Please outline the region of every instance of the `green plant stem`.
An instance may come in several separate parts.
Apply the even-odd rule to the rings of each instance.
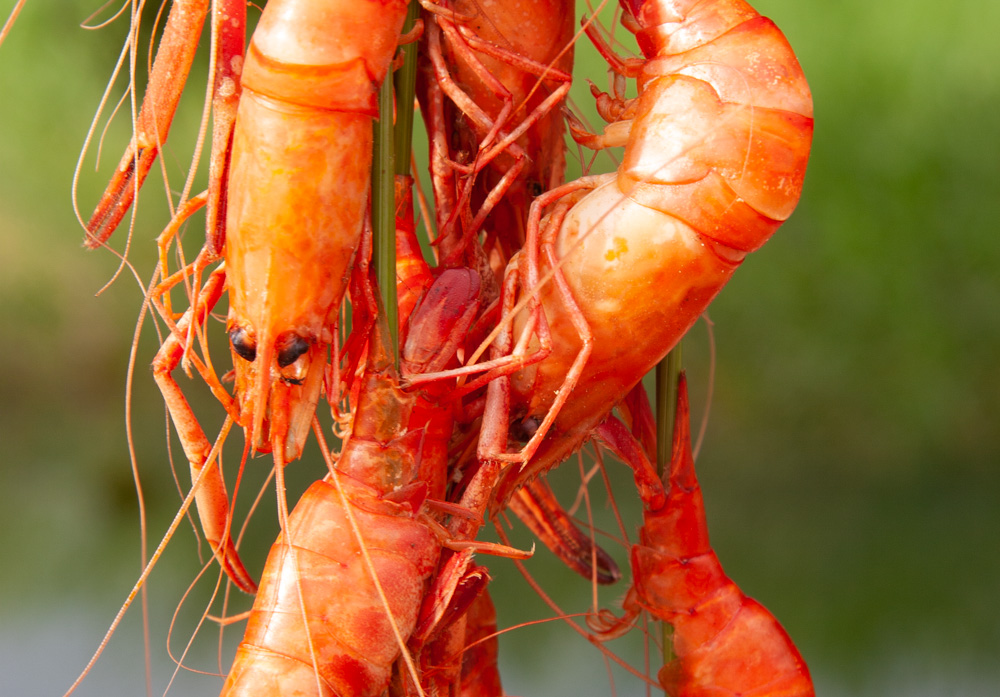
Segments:
[[[682,369],[682,346],[679,342],[656,367],[655,372],[656,393],[655,398],[657,429],[657,470],[662,480],[672,454],[673,434],[677,408],[678,380]],[[675,658],[672,648],[673,626],[666,622],[661,622],[661,628],[664,666]]]
[[[395,152],[396,153],[395,170],[396,175],[409,175],[412,144],[412,130],[414,118],[414,100],[417,64],[417,44],[412,42],[401,47],[404,58],[402,67],[393,76],[396,98]],[[419,15],[420,7],[418,0],[411,0],[403,27],[404,32],[410,31]]]
[[[395,223],[395,175],[408,173],[411,149],[416,67],[416,46],[412,43],[403,47],[404,64],[402,69],[383,82],[378,93],[379,118],[374,125],[374,148],[372,174],[373,261],[389,331],[389,341],[394,366],[399,369],[398,312],[396,285]],[[403,28],[404,32],[410,30],[419,11],[418,2],[412,0]],[[393,124],[395,84],[397,122]]]
[[[676,417],[678,381],[682,366],[682,346],[679,342],[657,365],[655,370],[656,388],[655,404],[657,421],[657,470],[662,479],[671,457],[674,424]]]
[[[396,291],[395,284],[395,215],[394,172],[394,137],[392,120],[393,94],[391,80],[385,80],[379,91],[379,118],[374,125],[374,151],[372,173],[372,205],[373,253],[376,276],[389,330],[389,342],[394,366],[398,369],[399,362]]]

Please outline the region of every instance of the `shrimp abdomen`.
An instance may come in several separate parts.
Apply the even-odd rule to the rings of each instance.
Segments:
[[[343,474],[338,475],[351,509],[348,514],[339,491],[329,478],[312,484],[290,516],[287,537],[282,534],[271,550],[245,634],[222,695],[300,694],[291,688],[304,687],[302,694],[317,694],[317,684],[324,688],[319,694],[377,697],[385,690],[400,648],[391,624],[395,623],[402,637],[412,634],[427,580],[436,566],[440,545],[428,527],[416,519],[409,506],[382,499],[372,489]],[[372,580],[372,569],[377,577],[389,610]],[[358,526],[359,535],[352,528],[351,517]],[[364,539],[364,553],[357,539]],[[285,540],[291,538],[294,551]]]

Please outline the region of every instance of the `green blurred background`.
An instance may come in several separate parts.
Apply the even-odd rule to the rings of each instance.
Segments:
[[[791,221],[743,267],[710,310],[717,353],[710,419],[699,462],[715,546],[730,575],[778,616],[803,651],[822,695],[995,695],[1000,687],[1000,436],[1000,302],[998,220],[1000,216],[1000,4],[961,0],[956,3],[760,0],[756,7],[780,25],[799,54],[815,99],[816,133],[803,200]],[[128,352],[142,296],[127,272],[100,297],[94,295],[114,273],[118,260],[106,251],[84,253],[70,195],[74,164],[123,37],[124,25],[89,33],[78,26],[99,4],[91,0],[49,3],[30,1],[0,53],[0,453],[0,547],[8,559],[0,568],[0,693],[60,695],[89,657],[139,572],[138,516],[125,436],[124,401]],[[526,695],[610,693],[601,656],[559,622],[516,632],[502,647],[507,690]],[[132,413],[154,544],[165,529],[179,501],[167,462],[163,407],[148,369],[157,341],[148,325],[139,344]],[[150,599],[156,692],[166,689],[170,668],[164,645],[170,615],[198,568],[190,526],[185,524],[153,576]],[[96,670],[77,695],[142,692],[141,615],[133,610]],[[162,182],[152,180],[142,202],[130,258],[146,278],[153,267],[152,240],[166,220]],[[493,563],[502,625],[549,615],[509,565]],[[99,173],[89,158],[78,183],[82,210],[88,215],[127,139],[128,119],[120,117],[109,132]],[[190,131],[199,120],[202,78],[178,119],[165,162],[177,191],[190,160]],[[707,332],[701,322],[684,346],[698,414],[708,385]],[[532,562],[553,593],[585,608],[588,589],[540,552]],[[181,651],[212,585],[203,581],[180,615],[170,646]],[[247,556],[256,570],[274,533],[273,495],[266,495],[255,548]],[[217,679],[182,675],[170,694],[207,694],[219,689]],[[300,489],[322,469],[313,457],[292,472]],[[580,58],[576,74],[606,85],[602,66]],[[212,670],[212,628],[200,653],[192,664]],[[220,419],[209,401],[198,407],[210,431]],[[557,476],[571,490],[580,479],[569,464]],[[636,694],[642,687],[616,675],[618,691]],[[640,663],[641,646],[622,649]]]

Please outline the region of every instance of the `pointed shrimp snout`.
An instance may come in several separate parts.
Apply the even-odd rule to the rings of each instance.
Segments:
[[[292,331],[280,332],[274,340],[266,332],[258,342],[250,327],[236,326],[229,331],[236,374],[236,391],[239,396],[241,416],[240,423],[244,427],[248,441],[255,452],[280,452],[283,464],[299,458],[304,446],[321,389],[327,354],[327,343],[309,338]]]

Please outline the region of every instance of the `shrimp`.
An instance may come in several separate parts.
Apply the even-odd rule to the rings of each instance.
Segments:
[[[440,369],[453,359],[457,340],[465,335],[479,308],[479,276],[468,269],[445,269],[435,280],[419,252],[412,224],[397,216],[397,282],[401,321],[403,341],[402,369],[404,376],[410,377]],[[532,482],[511,501],[511,510],[523,520],[539,539],[576,571],[586,578],[591,577],[595,561],[599,583],[612,583],[621,577],[613,559],[577,528],[559,504],[546,482],[538,480]],[[428,484],[431,498],[444,497],[447,476],[457,476],[450,458],[448,443],[456,427],[456,414],[464,409],[452,400],[454,381],[443,380],[412,388],[415,398],[411,429],[424,429],[426,436],[421,459],[421,480]],[[408,189],[399,200],[403,210],[410,200]]]
[[[501,3],[496,0],[450,0],[437,4],[424,0],[427,31],[421,45],[423,62],[417,93],[428,126],[430,166],[437,212],[438,244],[443,267],[465,264],[476,268],[478,247],[470,242],[485,227],[488,250],[497,244],[502,257],[499,269],[523,242],[525,216],[521,216],[532,196],[561,182],[564,171],[563,120],[559,111],[571,82],[573,3],[568,0],[519,0]]]
[[[402,392],[380,336],[387,330],[377,325],[353,417],[353,429],[329,474],[308,489],[295,507],[269,555],[245,634],[222,692],[226,695],[293,694],[380,696],[388,686],[394,664],[417,622],[418,613],[442,546],[422,509],[427,487],[417,479],[420,432],[406,430],[413,399]]]
[[[659,671],[658,680],[671,697],[700,694],[808,696],[815,695],[808,668],[788,634],[764,606],[745,595],[723,571],[718,558],[710,546],[702,495],[696,476],[690,438],[689,410],[686,382],[682,375],[679,383],[673,445],[665,504],[644,496],[644,513],[639,545],[632,547],[631,562],[634,583],[624,602],[625,615],[616,622],[606,623],[603,634],[615,637],[632,624],[643,609],[673,626],[673,659]]]
[[[505,325],[495,345],[507,347],[486,380],[501,372],[514,372],[489,383],[496,416],[480,440],[480,457],[521,463],[521,467],[508,468],[493,492],[495,511],[522,485],[563,460],[596,431],[612,409],[677,342],[711,302],[749,252],[759,248],[793,211],[802,189],[813,127],[811,94],[789,43],[774,24],[741,0],[622,0],[624,25],[635,34],[645,59],[624,60],[613,54],[591,25],[587,32],[618,76],[637,78],[638,97],[626,100],[616,78],[616,95],[599,95],[599,110],[611,121],[602,135],[587,134],[574,124],[573,137],[592,148],[625,145],[624,161],[616,173],[582,178],[537,197],[531,208],[526,246],[507,268]],[[508,435],[525,446],[518,452],[506,453]],[[514,313],[516,295],[528,306]],[[544,208],[557,204],[543,220]]]
[[[367,211],[373,118],[377,116],[376,89],[390,67],[407,9],[404,0],[350,2],[279,0],[267,4],[253,35],[241,76],[241,91],[226,169],[225,232],[217,284],[206,289],[164,343],[154,361],[154,375],[166,402],[195,479],[206,466],[212,470],[196,496],[199,516],[220,562],[240,589],[255,590],[226,532],[230,508],[217,466],[206,458],[211,445],[171,373],[183,359],[190,360],[188,333],[194,316],[204,317],[221,297],[218,284],[223,280],[230,300],[227,324],[235,370],[235,398],[231,398],[208,369],[199,369],[232,418],[244,428],[249,446],[257,452],[273,452],[279,467],[301,455],[322,387],[339,306],[344,295]],[[218,254],[210,236],[195,267]],[[158,292],[165,293],[183,274],[163,282]],[[358,41],[340,41],[345,35]]]

